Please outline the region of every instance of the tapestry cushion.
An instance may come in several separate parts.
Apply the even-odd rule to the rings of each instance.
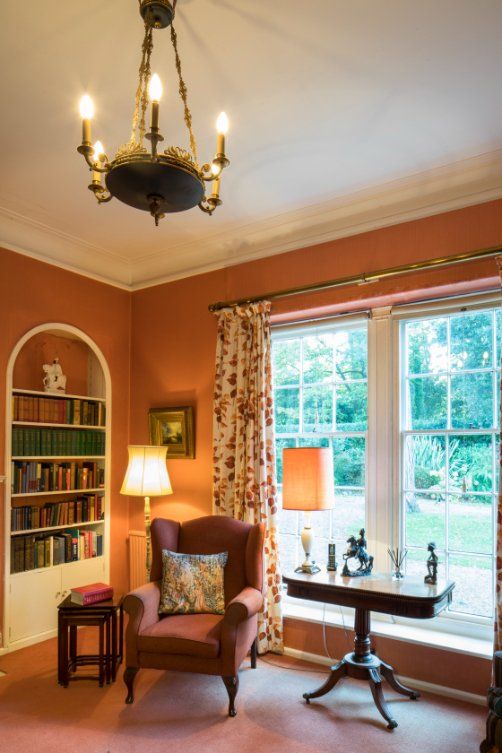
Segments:
[[[168,550],[162,550],[162,560],[163,568],[159,614],[192,614],[201,613],[224,614],[225,610],[224,585],[224,570],[228,557],[228,552],[207,555],[178,553]]]

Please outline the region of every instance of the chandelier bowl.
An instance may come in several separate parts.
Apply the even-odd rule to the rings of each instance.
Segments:
[[[152,196],[157,197],[159,210],[163,213],[171,213],[180,212],[197,206],[204,198],[204,186],[196,168],[188,161],[160,153],[154,162],[148,152],[116,158],[111,164],[105,180],[108,191],[122,202],[140,210],[151,211]]]

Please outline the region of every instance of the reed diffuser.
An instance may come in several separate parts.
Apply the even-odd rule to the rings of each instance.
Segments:
[[[408,552],[407,548],[401,549],[399,547],[395,549],[388,548],[388,553],[392,563],[393,571],[392,575],[393,579],[398,580],[404,578],[404,574],[401,570]]]

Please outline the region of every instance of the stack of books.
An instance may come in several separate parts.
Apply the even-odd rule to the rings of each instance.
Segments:
[[[113,597],[113,587],[107,584],[101,583],[94,583],[88,585],[71,589],[71,601],[76,604],[85,605],[96,603],[110,599]]]

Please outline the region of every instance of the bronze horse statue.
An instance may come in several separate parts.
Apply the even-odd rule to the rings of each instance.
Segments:
[[[346,553],[343,554],[343,558],[345,562],[342,575],[369,575],[372,570],[374,557],[368,554],[364,546],[360,545],[354,536],[350,536],[347,540],[348,547]],[[351,572],[348,567],[347,560],[352,559],[352,558],[359,559],[359,566],[356,571]]]

